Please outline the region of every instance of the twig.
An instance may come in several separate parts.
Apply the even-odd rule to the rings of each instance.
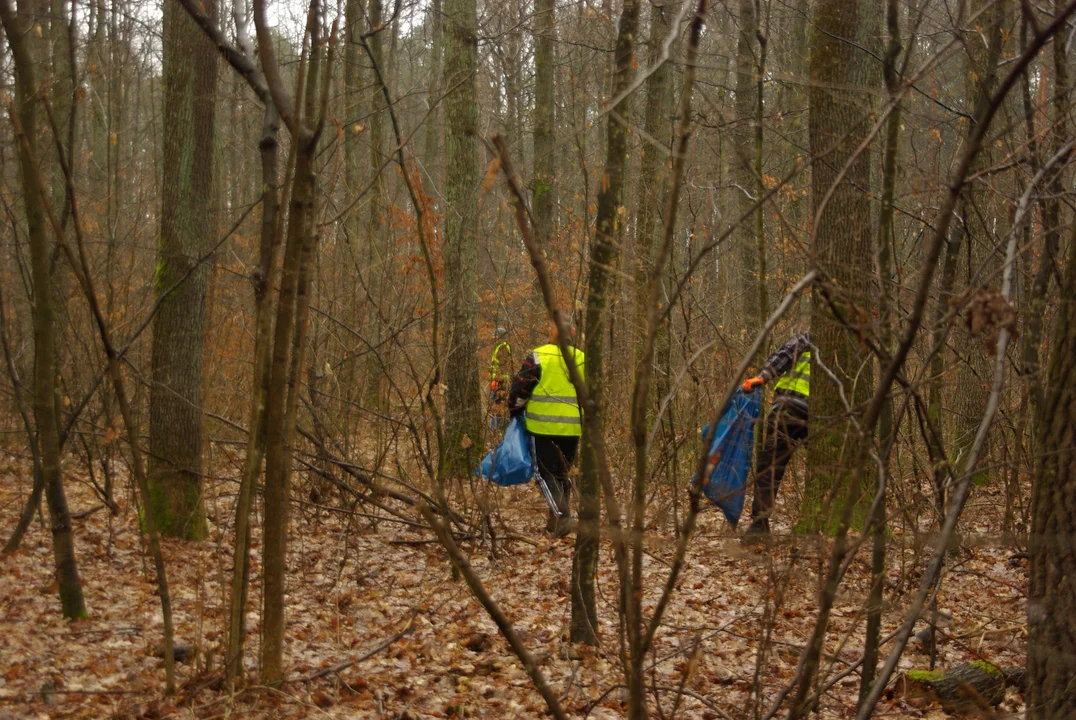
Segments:
[[[462,553],[445,525],[436,515],[430,503],[422,502],[419,507],[426,521],[437,534],[443,546],[448,553],[452,563],[460,572],[476,597],[493,620],[523,665],[525,670],[538,691],[546,702],[550,714],[559,720],[567,720],[567,716],[557,695],[547,682],[533,655],[528,650],[501,609],[489,594],[467,559]]]
[[[73,513],[71,516],[72,519],[84,519],[98,512],[106,507],[105,505],[99,505],[95,507],[78,513]]]
[[[417,617],[417,611],[413,611],[408,619],[406,626],[394,635],[386,639],[358,658],[343,661],[321,669],[305,677],[299,679],[293,682],[306,683],[330,675],[339,673],[376,655],[413,631],[415,618]]]

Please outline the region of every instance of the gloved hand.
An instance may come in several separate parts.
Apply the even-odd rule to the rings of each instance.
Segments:
[[[752,393],[756,387],[763,385],[766,382],[762,376],[755,376],[744,381],[740,389],[746,393]]]

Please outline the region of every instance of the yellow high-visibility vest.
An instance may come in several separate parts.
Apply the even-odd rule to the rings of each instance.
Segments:
[[[581,412],[575,390],[569,376],[566,363],[557,344],[547,344],[533,350],[540,367],[539,382],[527,404],[525,412],[527,430],[533,434],[552,436],[581,436]],[[580,376],[584,375],[584,352],[570,346]]]
[[[811,354],[809,350],[801,355],[792,370],[781,377],[775,386],[775,390],[794,392],[808,398],[810,394]]]

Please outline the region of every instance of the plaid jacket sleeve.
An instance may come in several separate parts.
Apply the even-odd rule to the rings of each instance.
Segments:
[[[810,332],[795,335],[773,353],[767,360],[760,373],[767,383],[789,371],[795,364],[800,355],[811,348]]]
[[[535,355],[532,351],[524,361],[521,368],[512,379],[508,400],[509,414],[516,415],[523,411],[539,381],[541,372],[541,367]]]

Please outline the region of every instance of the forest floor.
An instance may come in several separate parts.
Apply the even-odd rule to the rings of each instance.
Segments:
[[[253,686],[228,694],[212,682],[219,669],[231,558],[231,508],[236,484],[220,480],[208,486],[209,539],[201,543],[165,542],[178,642],[201,648],[194,661],[177,665],[179,692],[163,701],[163,661],[153,654],[163,635],[160,608],[131,497],[120,497],[121,513],[111,517],[77,471],[67,474],[80,571],[90,617],[74,624],[60,619],[49,532],[36,520],[18,552],[0,560],[0,717],[338,718],[538,718],[546,706],[494,625],[463,582],[452,580],[444,551],[419,528],[298,503],[292,515],[287,615],[286,684],[281,691]],[[772,552],[745,552],[719,512],[703,512],[686,567],[656,644],[649,678],[663,718],[756,718],[752,700],[760,640],[771,623],[770,647],[760,672],[762,713],[791,676],[816,614],[818,554],[814,541],[779,534]],[[532,487],[497,490],[500,522],[526,539],[503,542],[492,560],[487,548],[464,544],[475,568],[526,642],[572,718],[623,717],[617,647],[615,570],[610,547],[603,542],[599,578],[601,648],[584,650],[567,644],[572,540],[543,537],[543,505]],[[965,546],[950,557],[938,608],[948,617],[937,642],[939,668],[983,657],[1005,668],[1024,665],[1027,564],[997,540],[999,498],[979,488],[964,527]],[[853,563],[834,610],[824,674],[834,677],[861,656],[869,547]],[[883,637],[898,626],[926,562],[912,552],[913,534],[893,530]],[[0,534],[6,540],[29,490],[24,464],[0,454]],[[644,559],[648,612],[661,590],[674,547],[672,537],[654,532]],[[860,679],[855,671],[824,695],[821,717],[851,717]],[[945,717],[937,706],[920,706],[892,691],[877,708],[877,717]],[[256,532],[249,623],[248,663],[257,655],[260,597],[260,547]],[[321,669],[362,657],[405,629],[410,631],[364,660],[315,680],[303,681]],[[913,638],[900,668],[927,667],[927,648]],[[998,716],[1022,712],[1022,697],[1010,688]]]

